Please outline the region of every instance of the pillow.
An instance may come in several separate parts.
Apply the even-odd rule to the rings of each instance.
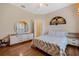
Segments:
[[[68,36],[67,35],[67,33],[62,31],[63,32],[59,31],[61,32],[55,32],[55,36],[60,37]]]
[[[49,36],[55,36],[55,31],[53,30],[49,30],[48,33]]]
[[[64,29],[63,31],[63,28],[58,27],[54,26],[50,28],[49,27],[48,35],[51,36],[62,37],[67,35],[67,33]]]
[[[59,30],[49,30],[48,33],[49,36],[53,36],[60,37],[67,36],[67,32],[66,32]]]

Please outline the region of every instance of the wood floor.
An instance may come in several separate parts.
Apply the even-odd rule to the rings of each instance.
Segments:
[[[79,56],[79,47],[68,45],[66,49],[66,54],[69,56]]]
[[[23,56],[21,55],[26,56],[42,56],[47,55],[47,54],[35,48],[32,48],[31,45],[31,41],[27,42],[19,44],[13,46],[0,48],[0,56]]]
[[[49,55],[35,48],[31,48],[31,41],[29,42],[27,42],[16,45],[8,47],[4,47],[0,48],[0,56],[45,56]],[[69,46],[68,46],[66,50],[67,54],[68,55],[72,55],[70,56],[74,55],[75,57],[75,55],[78,56],[79,56],[79,47]]]

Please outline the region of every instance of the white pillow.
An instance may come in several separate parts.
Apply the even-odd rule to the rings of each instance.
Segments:
[[[62,37],[67,35],[67,32],[63,30],[63,29],[59,27],[54,26],[50,28],[49,27],[48,35],[51,36]]]
[[[67,36],[67,33],[65,32],[60,32],[56,31],[58,32],[53,31],[49,31],[48,34],[49,36],[53,36],[62,37]]]
[[[63,32],[59,31],[61,32],[55,32],[55,36],[60,37],[68,36],[67,35],[67,33],[62,31]]]
[[[55,31],[48,31],[48,36],[55,36]]]

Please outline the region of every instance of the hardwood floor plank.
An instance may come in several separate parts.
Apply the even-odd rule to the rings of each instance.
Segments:
[[[67,55],[70,56],[79,56],[79,47],[68,45],[66,51]]]

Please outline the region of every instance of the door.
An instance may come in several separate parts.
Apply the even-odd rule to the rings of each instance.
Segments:
[[[37,37],[41,35],[42,33],[42,20],[40,19],[36,20],[34,22],[34,36]]]

